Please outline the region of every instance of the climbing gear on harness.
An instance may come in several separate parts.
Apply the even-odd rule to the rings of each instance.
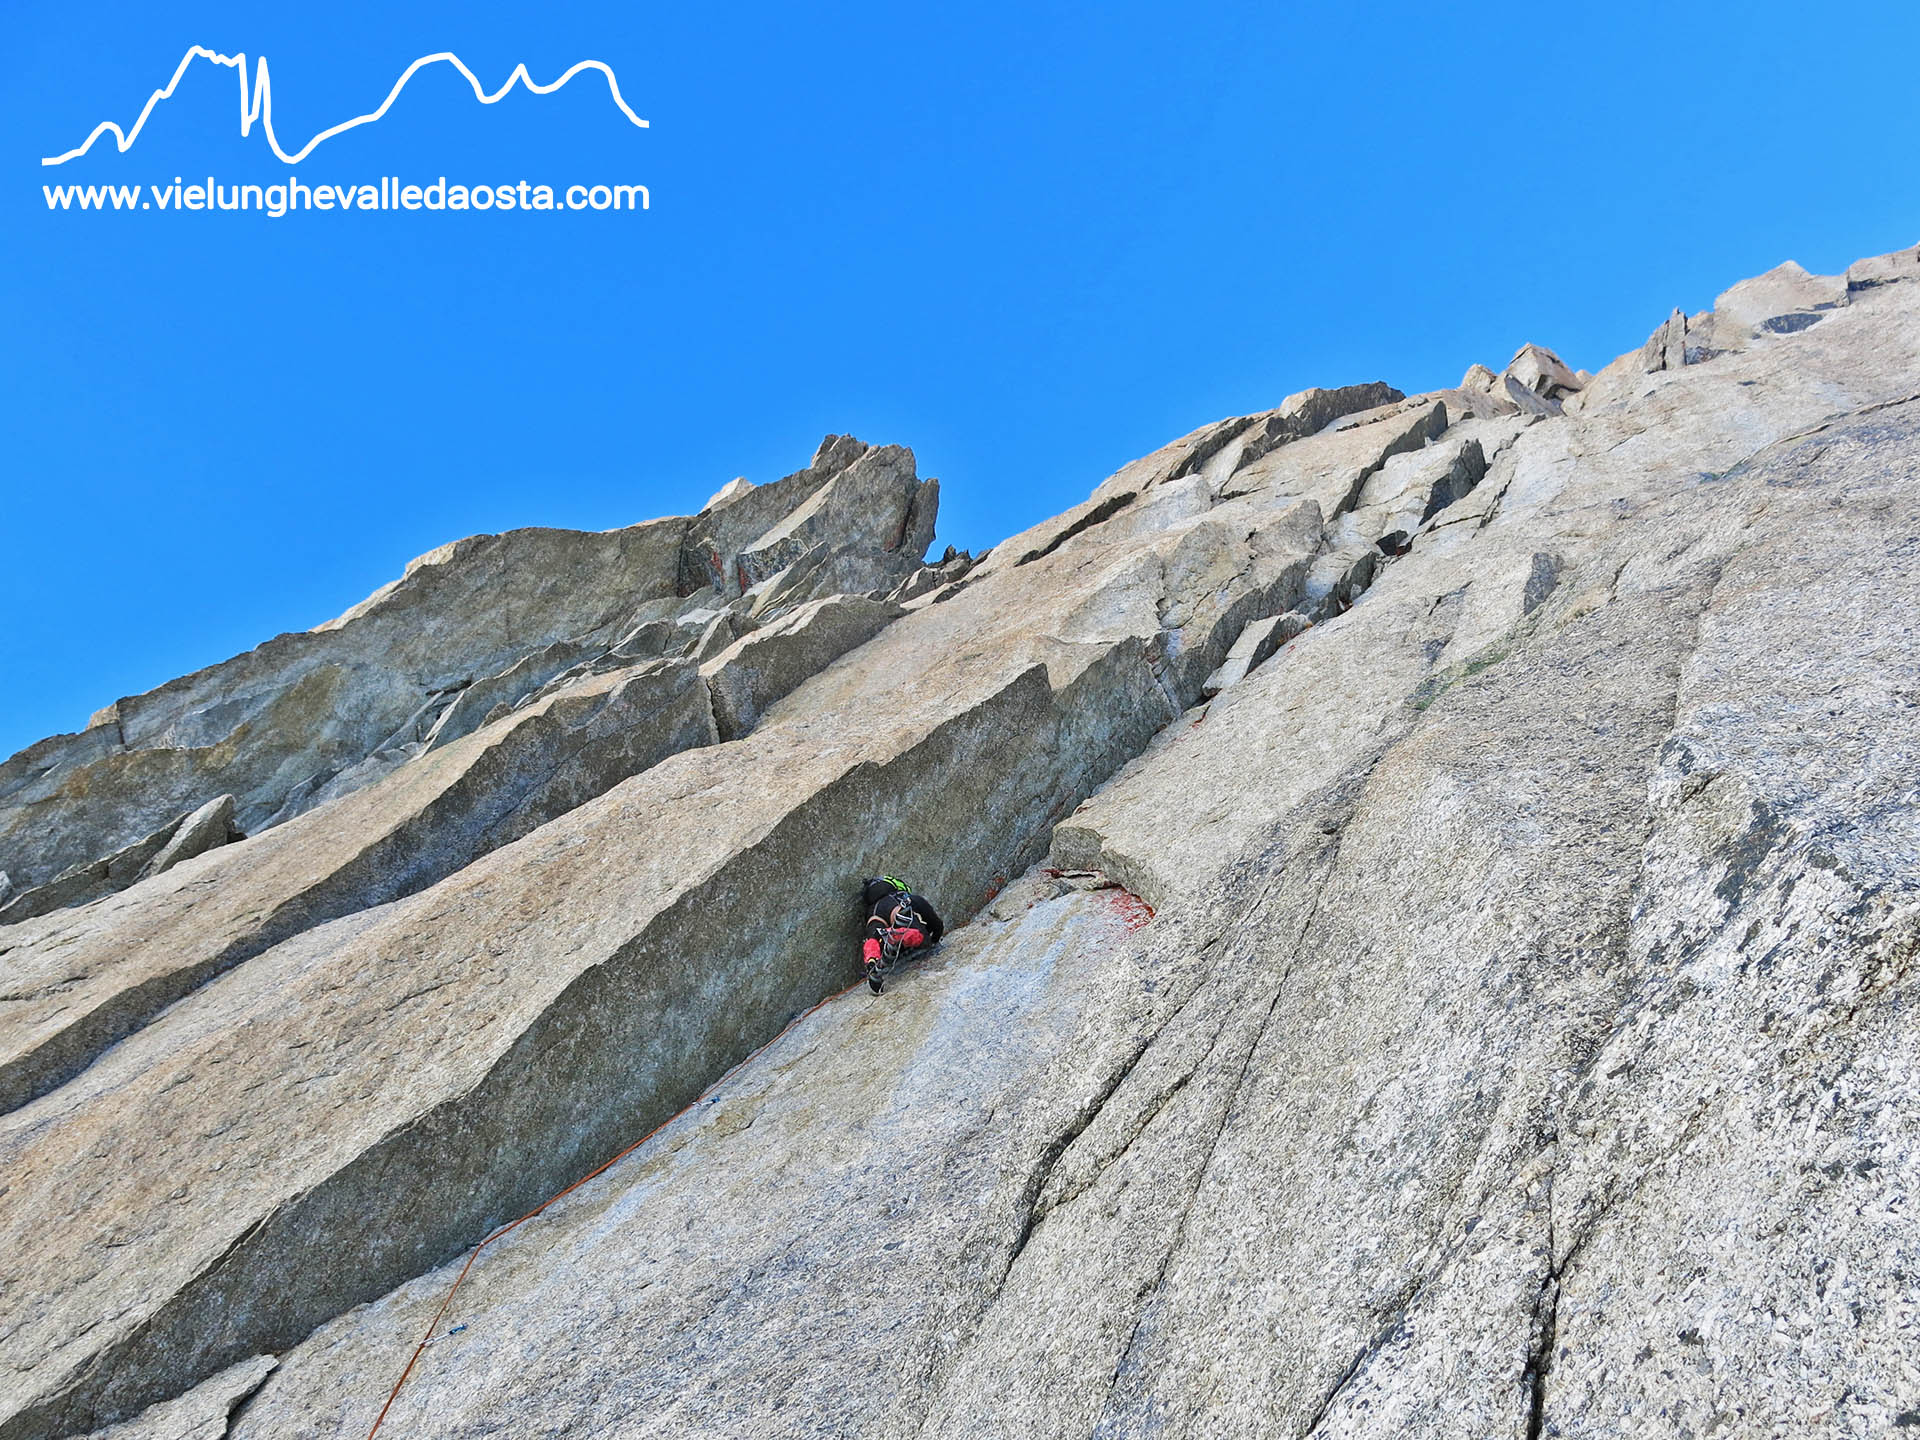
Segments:
[[[874,939],[867,942],[868,946],[877,949],[878,953],[866,962],[867,977],[871,988],[876,995],[882,992],[884,980],[897,966],[901,958],[902,950],[899,930],[885,929]]]
[[[862,890],[862,902],[865,909],[862,970],[875,994],[882,993],[884,979],[904,960],[906,953],[932,944],[940,934],[942,924],[929,903],[915,894],[905,880],[891,874],[868,878]]]
[[[889,926],[863,942],[863,964],[870,987],[876,995],[882,992],[885,977],[895,970],[909,951],[919,949],[927,944],[926,933],[914,924]],[[900,912],[895,909],[896,920]]]

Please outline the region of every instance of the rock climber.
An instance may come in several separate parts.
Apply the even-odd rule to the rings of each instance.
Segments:
[[[906,883],[891,875],[866,879],[862,895],[863,930],[862,965],[870,989],[876,994],[882,993],[885,975],[900,952],[936,944],[945,929],[942,921],[926,898],[914,893]]]

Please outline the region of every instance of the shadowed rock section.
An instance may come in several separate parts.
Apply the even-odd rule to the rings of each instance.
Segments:
[[[179,998],[0,1124],[0,1309],[8,1438],[191,1422],[243,1440],[364,1434],[469,1244],[705,1094],[624,1161],[486,1253],[388,1421],[391,1433],[1024,1436],[1867,1434],[1901,1429],[1920,1355],[1907,1315],[1920,1135],[1912,1120],[1920,921],[1920,687],[1911,632],[1920,597],[1920,276],[1906,251],[1829,279],[1775,271],[1589,377],[1538,346],[1431,397],[1367,391],[1206,426],[1100,485],[1089,504],[994,549],[843,590],[834,545],[748,512],[707,532],[739,592],[661,619],[688,654],[635,659],[652,638],[539,658],[488,704],[519,705],[339,800],[85,906],[0,930],[56,1031],[61,996],[135,980],[139,938],[166,916],[172,945],[255,932],[277,855],[377,839],[391,786],[449,784],[575,687],[675,680],[716,726],[728,664],[740,739],[680,748],[401,897],[302,925]],[[889,983],[787,1018],[853,979],[851,885],[882,868],[911,876],[955,922],[942,948]],[[832,480],[804,471],[777,504],[790,517]]]

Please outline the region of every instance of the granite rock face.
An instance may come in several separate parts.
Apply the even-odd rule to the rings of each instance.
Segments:
[[[836,596],[804,605],[733,643],[703,665],[719,739],[732,740],[750,731],[766,708],[839,657],[869,640],[889,623],[907,612],[897,604],[854,596]]]
[[[0,1436],[328,1437],[367,1433],[475,1243],[628,1147],[625,1157],[482,1252],[384,1421],[383,1435],[1376,1436],[1884,1435],[1920,1421],[1920,1336],[1911,1319],[1920,1177],[1920,276],[1906,251],[1829,280],[1782,266],[1587,377],[1540,346],[1429,397],[1352,385],[1195,430],[989,554],[924,565],[931,494],[899,452],[832,437],[808,469],[765,487],[736,482],[676,531],[661,587],[597,630],[541,630],[466,707],[443,705],[361,785],[78,906],[0,927],[7,1114],[0,1116]],[[881,870],[908,875],[948,916],[947,940],[873,997],[854,982],[854,887]],[[157,773],[152,816],[176,822],[192,792]]]

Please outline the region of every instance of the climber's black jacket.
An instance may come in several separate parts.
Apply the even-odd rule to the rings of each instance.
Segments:
[[[943,933],[944,923],[926,898],[910,891],[891,877],[875,877],[865,880],[862,897],[862,911],[864,926],[868,933],[872,933],[876,920],[883,929],[891,924],[891,917],[896,907],[903,902],[910,907],[929,945],[938,941]]]

